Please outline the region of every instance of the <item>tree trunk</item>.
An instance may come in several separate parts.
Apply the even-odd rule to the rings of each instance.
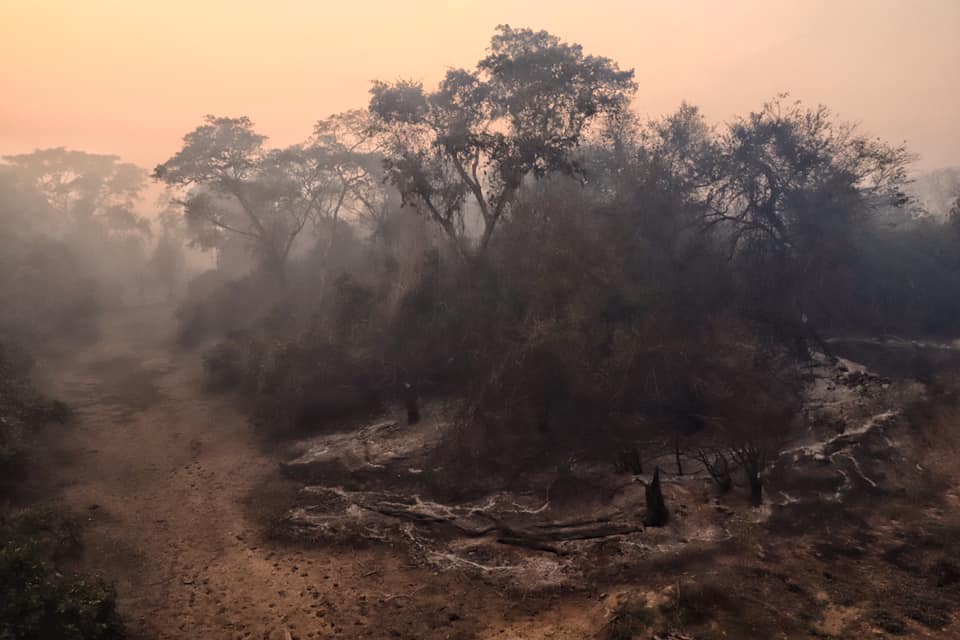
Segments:
[[[661,527],[666,525],[669,520],[669,512],[665,504],[665,500],[662,492],[659,473],[659,468],[656,468],[652,481],[646,488],[646,511],[643,520],[644,525],[650,527]]]
[[[794,345],[794,351],[797,358],[800,362],[809,362],[813,360],[813,358],[807,343],[806,337],[801,330],[796,330],[793,337]]]
[[[407,425],[413,425],[420,421],[420,417],[419,398],[415,386],[409,383],[404,383],[405,400],[407,415]]]
[[[635,447],[631,447],[626,453],[626,461],[628,468],[635,476],[643,473],[643,468],[641,456],[639,450]]]
[[[727,493],[732,489],[733,483],[730,473],[728,463],[726,457],[721,453],[717,453],[712,462],[711,462],[706,453],[701,452],[700,458],[708,472],[722,493]]]
[[[752,506],[757,507],[761,505],[763,500],[762,489],[762,480],[759,471],[747,470],[747,479],[750,489],[750,500]]]
[[[285,260],[279,256],[277,251],[271,247],[263,248],[264,254],[261,258],[260,267],[260,271],[266,276],[270,283],[285,289],[287,283],[286,274],[286,267]]]
[[[550,429],[550,419],[551,403],[549,395],[546,395],[543,401],[537,420],[537,429],[540,434],[547,433]]]
[[[639,450],[635,447],[629,447],[620,451],[617,458],[616,471],[620,473],[630,473],[634,475],[639,475],[643,473],[642,459]]]
[[[676,461],[677,473],[678,477],[683,475],[683,469],[681,461],[680,442],[680,437],[678,433],[675,437],[674,445],[675,461]]]

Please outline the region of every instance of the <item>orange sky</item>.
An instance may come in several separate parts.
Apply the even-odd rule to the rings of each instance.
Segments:
[[[317,0],[0,0],[0,155],[56,145],[116,154],[148,167],[166,159],[204,114],[249,115],[276,146],[298,141],[309,135],[313,121],[336,111],[365,105],[370,80],[406,77],[434,83],[448,66],[470,66],[480,58],[497,23],[543,28],[636,70],[639,87],[636,108],[645,115],[659,115],[676,107],[683,98],[701,106],[710,120],[719,121],[757,106],[781,90],[810,102],[821,102],[890,142],[907,141],[922,157],[920,169],[960,164],[960,0],[932,0],[592,1],[489,0],[485,2],[448,1],[358,0],[333,3]]]

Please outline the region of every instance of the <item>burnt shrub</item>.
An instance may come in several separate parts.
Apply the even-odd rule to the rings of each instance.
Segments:
[[[606,626],[604,633],[604,640],[630,640],[650,628],[656,622],[656,613],[645,604],[627,603],[618,607],[613,616]]]
[[[178,326],[177,338],[182,346],[193,347],[211,339],[220,338],[234,332],[254,326],[283,299],[283,292],[253,274],[236,280],[230,280],[220,272],[212,270],[199,275],[189,283],[186,294],[176,311]]]
[[[678,592],[674,594],[674,598],[660,607],[660,611],[663,616],[677,626],[681,627],[703,625],[715,619],[722,613],[730,613],[738,611],[740,606],[731,596],[729,589],[721,585],[710,583],[703,584],[682,585]]]
[[[208,384],[216,390],[235,390],[241,393],[258,426],[266,433],[276,436],[317,429],[327,420],[356,412],[367,411],[379,405],[387,384],[385,371],[377,360],[345,343],[318,339],[311,334],[294,340],[279,340],[270,338],[262,331],[236,332],[205,352],[204,361]]]
[[[952,614],[955,609],[955,604],[943,598],[921,594],[913,594],[903,598],[901,609],[904,615],[931,629],[938,630],[950,624]]]
[[[902,620],[892,613],[886,610],[878,609],[871,613],[871,622],[881,629],[893,635],[905,635],[907,632],[906,624]]]
[[[212,390],[221,391],[256,388],[259,368],[256,361],[262,350],[247,334],[238,333],[212,346],[203,354],[203,361],[208,387]]]
[[[305,341],[288,344],[272,353],[270,367],[265,373],[263,391],[266,396],[259,413],[282,429],[284,425],[310,430],[319,427],[324,420],[374,408],[379,404],[384,386],[384,371],[379,368],[377,361],[361,351],[356,351],[337,343],[327,342],[312,343]]]

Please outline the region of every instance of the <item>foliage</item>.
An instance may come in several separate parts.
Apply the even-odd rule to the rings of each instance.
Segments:
[[[61,218],[61,223],[71,223],[99,218],[115,233],[149,233],[148,222],[133,211],[134,205],[145,185],[147,173],[137,166],[122,162],[116,156],[92,154],[84,152],[56,148],[36,151],[31,153],[4,157],[12,174],[38,191]]]
[[[256,422],[267,427],[273,436],[284,435],[294,429],[312,426],[324,420],[376,407],[385,382],[384,373],[377,363],[339,342],[311,339],[278,341],[266,338],[258,330],[238,333],[208,350],[203,358],[209,384],[217,390],[239,389],[255,400],[253,404]]]
[[[883,207],[901,207],[908,201],[904,192],[910,155],[904,147],[892,147],[859,133],[853,125],[837,120],[826,107],[808,108],[798,102],[786,103],[782,96],[747,117],[734,120],[719,137],[701,169],[710,182],[703,192],[706,205],[704,225],[720,227],[739,275],[746,280],[744,310],[798,346],[798,353],[805,358],[808,333],[816,338],[811,309],[827,314],[821,295],[822,283],[857,256],[856,231]]]
[[[0,524],[0,633],[0,638],[15,640],[39,639],[116,640],[125,637],[123,625],[116,611],[115,594],[112,588],[98,579],[77,575],[66,575],[57,570],[50,561],[66,545],[76,545],[77,527],[54,512],[32,510],[2,517]]]
[[[58,149],[5,158],[7,165],[0,168],[0,344],[0,496],[4,501],[0,514],[0,638],[12,640],[43,639],[110,640],[124,637],[112,589],[98,579],[62,574],[56,562],[78,546],[78,522],[53,509],[12,510],[6,505],[28,473],[35,473],[28,456],[38,430],[50,422],[63,422],[70,416],[67,406],[38,394],[31,381],[32,352],[54,339],[88,337],[99,310],[98,292],[90,277],[96,272],[93,247],[82,240],[96,240],[97,259],[109,263],[110,249],[125,246],[130,236],[141,236],[144,229],[129,207],[144,181],[140,171],[109,156],[97,156]]]
[[[231,118],[208,115],[203,124],[185,136],[182,149],[154,170],[154,178],[183,192],[182,205],[194,242],[202,248],[219,248],[230,237],[242,238],[259,261],[262,271],[281,281],[285,279],[287,262],[297,240],[310,223],[336,222],[344,207],[377,210],[378,198],[370,154],[364,151],[365,134],[362,117],[348,112],[317,123],[314,137],[305,144],[272,150],[264,148],[266,137],[255,132],[249,117]]]
[[[74,318],[82,333],[98,307],[108,303],[121,303],[138,292],[139,278],[146,264],[146,247],[152,232],[148,221],[135,210],[147,176],[143,170],[114,156],[93,154],[57,148],[4,157],[0,169],[0,253],[4,258],[4,277],[0,283],[0,294],[25,302],[15,306],[31,321],[46,324],[57,318],[61,323],[53,329],[67,331],[69,326],[65,319]]]
[[[262,427],[279,434],[294,426],[317,428],[345,412],[362,412],[399,396],[404,384],[458,400],[452,444],[439,450],[436,466],[489,479],[495,470],[511,474],[578,455],[609,457],[642,443],[679,452],[694,436],[700,445],[694,455],[715,468],[718,484],[730,488],[733,474],[744,473],[757,501],[762,494],[762,470],[792,429],[799,411],[798,361],[830,348],[822,333],[885,331],[946,334],[960,298],[956,241],[944,217],[913,216],[907,194],[909,152],[866,136],[822,106],[808,107],[780,96],[745,117],[714,127],[689,103],[660,119],[643,123],[627,110],[635,88],[632,73],[546,33],[501,26],[486,55],[473,69],[451,69],[433,92],[414,82],[374,83],[368,113],[349,112],[321,122],[300,151],[320,154],[332,180],[335,208],[318,210],[312,246],[287,255],[287,283],[280,289],[255,275],[229,283],[224,272],[198,278],[181,313],[185,333],[226,339],[207,352],[207,371],[214,386],[241,389]],[[265,179],[263,140],[242,120],[210,120],[198,137],[225,143],[201,148],[193,137],[156,175],[193,189],[187,206],[232,207]],[[223,166],[178,174],[189,150]],[[296,210],[295,200],[276,200],[277,215]],[[208,179],[227,175],[240,181],[215,189]]]
[[[913,218],[903,214],[891,213],[860,225],[855,248],[844,267],[836,269],[829,278],[820,280],[819,299],[825,308],[812,310],[811,316],[835,332],[859,332],[867,334],[953,337],[956,328],[951,321],[960,311],[960,253],[956,250],[960,236],[947,222],[926,218]]]
[[[78,575],[65,575],[55,568],[55,561],[75,549],[79,543],[79,527],[77,521],[52,508],[33,508],[21,511],[0,510],[0,639],[46,639],[107,640],[123,638],[123,627],[116,612],[114,591],[102,581]],[[67,412],[63,405],[45,400],[34,391],[27,377],[30,362],[7,347],[0,350],[0,494],[7,498],[27,469],[27,448],[30,431],[51,420],[64,420]]]
[[[97,332],[95,323],[102,305],[99,286],[84,269],[75,253],[63,243],[41,237],[15,238],[0,230],[0,297],[16,303],[0,306],[0,338],[35,345],[55,337],[91,338]]]
[[[185,346],[195,346],[213,337],[221,337],[225,334],[251,326],[263,311],[272,307],[278,299],[277,292],[266,283],[254,276],[246,276],[242,279],[231,281],[215,269],[200,274],[188,283],[186,292],[176,312],[179,323],[177,340]]]
[[[492,39],[488,55],[477,63],[476,70],[450,69],[435,92],[425,93],[421,85],[403,81],[392,84],[376,82],[371,91],[370,111],[380,132],[388,180],[398,189],[404,201],[432,219],[464,251],[467,199],[472,198],[480,212],[482,231],[477,248],[484,251],[500,221],[507,214],[527,175],[541,178],[554,173],[572,175],[581,172],[572,152],[577,148],[588,126],[596,119],[624,111],[635,88],[632,71],[622,71],[610,59],[583,54],[580,45],[564,43],[550,33],[501,25]]]
[[[0,342],[0,496],[10,494],[26,472],[26,449],[32,433],[49,422],[65,422],[69,415],[68,407],[59,402],[50,400],[37,393],[29,379],[29,373],[32,363],[27,353],[11,344]]]
[[[184,250],[185,236],[179,217],[174,211],[167,210],[158,216],[161,232],[156,244],[150,257],[148,265],[157,284],[163,291],[167,300],[172,300],[182,286],[186,273],[186,258]]]
[[[0,639],[51,639],[103,640],[123,638],[123,627],[117,615],[114,590],[100,580],[78,575],[65,575],[56,568],[56,562],[79,546],[79,526],[76,520],[53,508],[33,508],[17,511],[5,507],[0,513]],[[49,421],[64,421],[69,413],[65,406],[42,397],[32,387],[28,375],[31,363],[25,353],[0,342],[0,496],[6,498],[15,491],[17,484],[28,470],[28,451],[32,433]]]

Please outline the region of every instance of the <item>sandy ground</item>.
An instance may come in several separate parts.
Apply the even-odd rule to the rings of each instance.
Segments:
[[[285,508],[294,489],[280,474],[278,464],[258,443],[254,432],[229,398],[203,391],[199,354],[176,349],[171,341],[169,309],[152,308],[120,313],[104,328],[107,339],[41,367],[52,392],[75,408],[77,419],[58,438],[53,457],[62,500],[86,519],[82,569],[100,572],[117,586],[121,611],[136,638],[583,638],[602,625],[605,612],[595,595],[516,597],[480,580],[453,573],[438,574],[406,564],[405,558],[386,547],[358,550],[337,548],[300,549],[274,542],[266,534],[270,520]]]

